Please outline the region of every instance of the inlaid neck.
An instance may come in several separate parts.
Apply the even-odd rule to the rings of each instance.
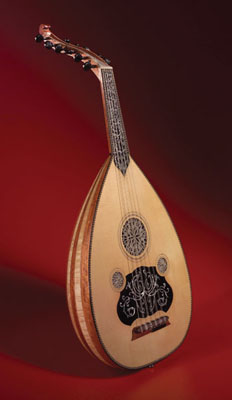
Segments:
[[[108,138],[109,149],[112,154],[116,167],[125,175],[130,160],[129,155],[129,149],[126,134],[117,91],[113,70],[112,68],[101,68],[101,85],[104,110],[106,126]]]

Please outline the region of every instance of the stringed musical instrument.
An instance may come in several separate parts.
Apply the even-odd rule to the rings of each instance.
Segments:
[[[50,26],[40,24],[39,33],[35,38],[37,42],[43,42],[45,47],[59,53],[66,54],[77,62],[82,61],[84,70],[92,70],[100,81],[109,149],[109,155],[98,174],[87,196],[79,215],[74,232],[69,255],[67,282],[67,292],[68,304],[73,325],[77,335],[83,346],[92,354],[109,366],[136,369],[152,365],[167,356],[180,346],[185,337],[189,327],[191,315],[191,292],[190,281],[184,254],[175,229],[167,212],[158,195],[134,161],[130,154],[112,67],[109,65],[110,61],[86,48],[60,39],[51,32]]]

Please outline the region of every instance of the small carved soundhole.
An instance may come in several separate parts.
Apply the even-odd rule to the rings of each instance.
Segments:
[[[166,258],[162,256],[162,257],[159,258],[158,261],[157,265],[158,267],[159,272],[163,274],[167,271],[168,265],[167,259]]]
[[[118,290],[119,289],[121,289],[124,285],[125,280],[123,274],[119,271],[115,271],[112,276],[112,284],[114,288]]]
[[[124,247],[127,252],[128,253],[133,256],[137,256],[141,255],[144,251],[147,245],[147,234],[146,229],[142,221],[139,219],[135,217],[130,217],[124,224],[122,230],[122,242]]]

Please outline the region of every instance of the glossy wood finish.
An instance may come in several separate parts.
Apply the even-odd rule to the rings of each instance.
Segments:
[[[152,187],[132,159],[125,176],[116,168],[113,162],[109,165],[109,158],[92,187],[83,209],[74,234],[73,244],[70,254],[68,288],[69,305],[74,326],[82,342],[93,354],[106,363],[112,366],[116,364],[126,368],[140,368],[158,361],[172,352],[180,345],[184,338],[188,329],[191,313],[191,295],[189,278],[186,264],[181,246],[172,223],[162,203]],[[169,264],[165,277],[167,281],[171,286],[174,294],[172,305],[166,314],[161,311],[156,312],[155,318],[167,314],[171,324],[162,329],[151,333],[136,340],[132,340],[132,331],[135,326],[151,321],[153,317],[137,320],[130,326],[125,325],[120,321],[116,311],[120,293],[112,287],[111,277],[114,270],[118,269],[125,275],[142,265],[151,266],[156,265],[158,257],[163,254],[167,257]],[[143,219],[150,237],[147,249],[141,257],[130,258],[122,248],[121,237],[122,223],[128,215],[135,215]]]
[[[108,64],[108,62],[102,57],[90,50],[89,48],[80,46],[79,44],[73,44],[61,39],[57,36],[51,31],[51,26],[46,24],[41,24],[39,27],[39,34],[43,36],[44,41],[48,41],[52,43],[54,50],[56,45],[60,45],[63,50],[60,51],[61,54],[65,54],[70,57],[74,59],[76,54],[80,54],[83,58],[80,61],[83,63],[90,61],[94,67],[92,71],[97,77],[101,81],[101,68],[113,69]]]
[[[109,148],[112,155],[107,159],[90,190],[82,209],[76,225],[71,246],[68,269],[67,288],[68,301],[71,317],[76,333],[84,347],[92,354],[110,366],[121,366],[127,368],[140,368],[152,364],[166,356],[176,349],[184,339],[189,326],[191,311],[191,289],[185,259],[176,233],[168,214],[154,190],[129,155],[129,149],[112,67],[108,66],[106,60],[94,53],[90,49],[61,40],[50,31],[50,25],[41,25],[39,30],[46,47],[56,50],[59,44],[59,52],[82,61],[86,70],[92,69],[100,81]],[[114,286],[112,278],[115,271],[119,271],[124,280],[139,267],[156,267],[159,257],[165,257],[168,262],[168,268],[164,275],[174,295],[168,314],[155,308],[151,310],[151,316],[146,318],[139,317],[129,326],[120,320],[117,310],[120,293]],[[122,240],[122,227],[128,217],[138,218],[144,224],[147,240],[145,251],[133,257],[126,252]],[[133,335],[142,326],[150,326],[149,334]],[[169,321],[162,324],[162,329],[152,329],[158,321]],[[132,310],[138,314],[138,305]],[[145,287],[142,281],[144,289],[143,296],[144,300]],[[154,288],[158,289],[155,282]]]

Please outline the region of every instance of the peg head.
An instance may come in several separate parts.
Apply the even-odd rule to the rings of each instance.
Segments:
[[[35,38],[36,42],[43,42],[44,46],[48,49],[53,49],[57,53],[65,54],[73,58],[75,62],[83,61],[83,70],[87,71],[92,69],[96,76],[100,79],[99,69],[107,67],[110,62],[111,61],[95,53],[86,46],[81,46],[78,44],[72,44],[69,39],[60,39],[50,31],[51,26],[47,25],[41,24],[39,28],[39,34]]]

